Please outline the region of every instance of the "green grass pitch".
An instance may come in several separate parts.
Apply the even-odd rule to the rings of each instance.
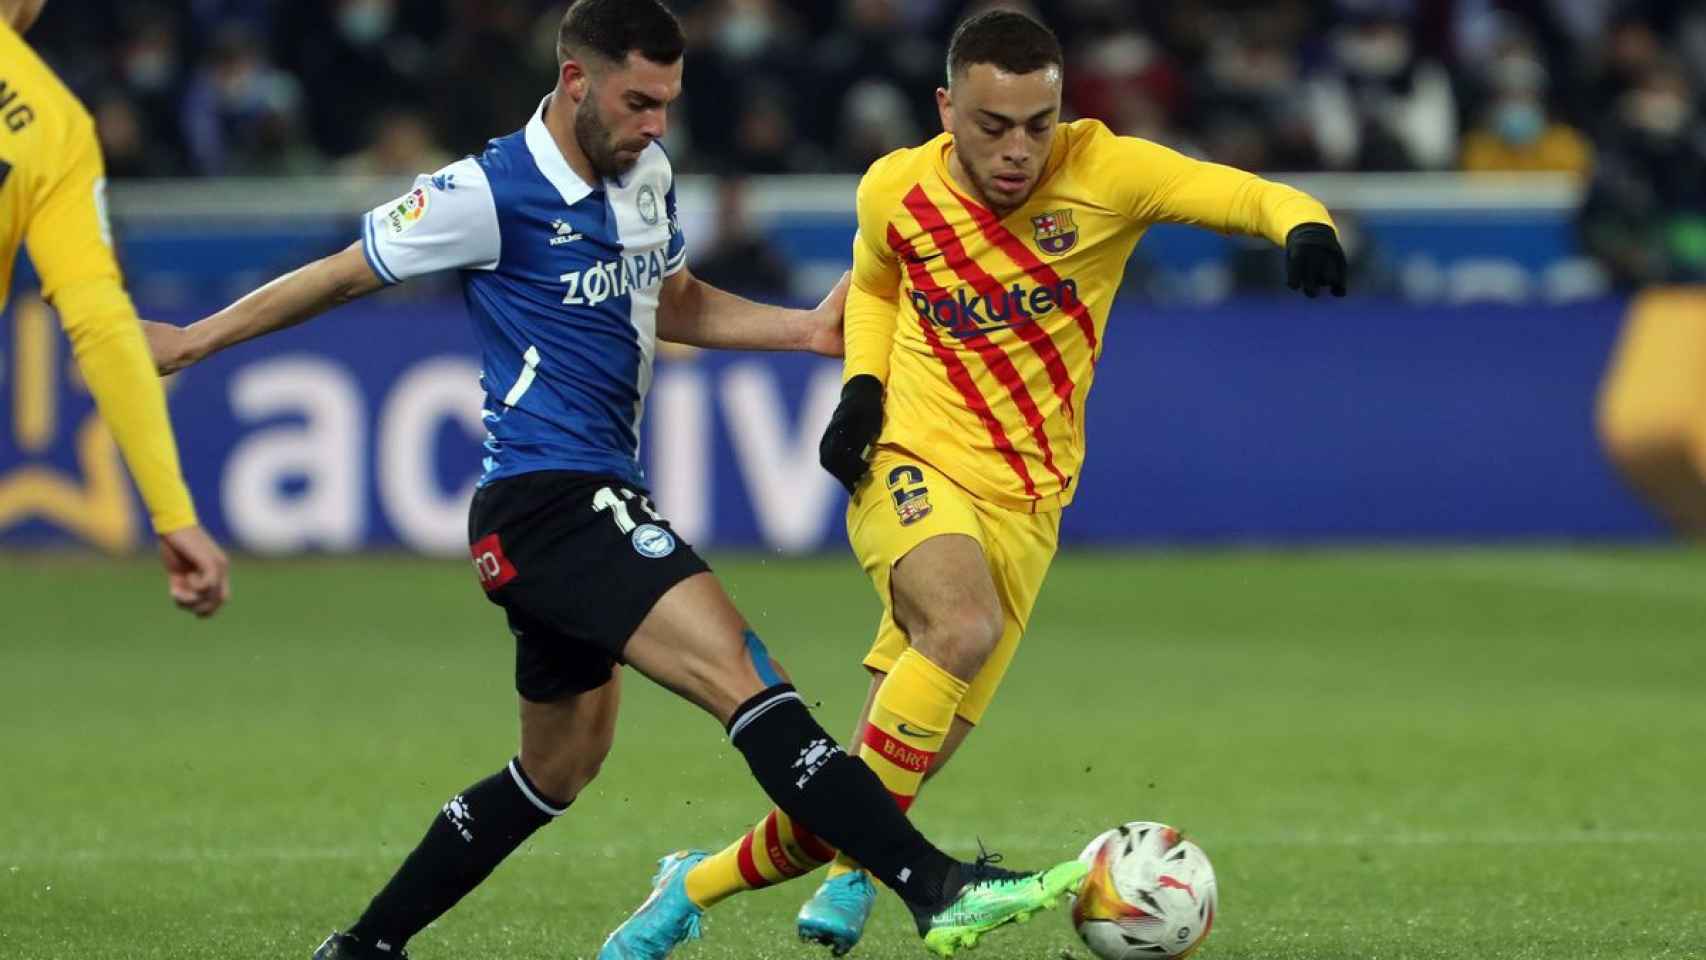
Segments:
[[[1706,554],[1682,549],[1075,553],[1058,562],[1009,682],[980,732],[917,807],[920,825],[953,853],[971,853],[980,838],[1017,865],[1070,857],[1097,831],[1130,818],[1169,821],[1203,844],[1218,868],[1223,908],[1202,959],[1706,958]],[[214,623],[194,623],[167,610],[157,573],[147,564],[11,557],[0,562],[0,955],[8,960],[304,958],[329,930],[350,921],[453,791],[500,768],[515,744],[510,639],[463,563],[394,557],[239,564],[234,604]],[[592,957],[607,931],[644,897],[654,858],[681,845],[722,845],[767,809],[715,723],[630,675],[615,755],[564,821],[542,832],[474,895],[410,945],[417,959]],[[874,624],[875,600],[849,558],[726,558],[719,567],[736,598],[836,734],[845,737],[866,682],[855,664]],[[792,917],[810,882],[739,899],[716,910],[682,960],[819,957],[793,938]],[[986,942],[971,957],[1040,960],[1088,957],[1059,911]],[[923,957],[898,903],[886,897],[856,958]]]

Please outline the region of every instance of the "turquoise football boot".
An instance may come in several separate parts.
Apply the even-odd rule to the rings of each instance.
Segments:
[[[685,877],[689,870],[709,855],[698,851],[681,851],[660,859],[658,872],[654,875],[652,893],[624,923],[609,935],[597,955],[598,960],[662,960],[681,942],[700,938],[702,910],[689,899],[685,890]]]
[[[803,940],[828,946],[835,957],[843,956],[853,949],[860,940],[877,895],[875,886],[866,871],[857,870],[825,880],[812,898],[801,907],[796,922],[799,936]]]

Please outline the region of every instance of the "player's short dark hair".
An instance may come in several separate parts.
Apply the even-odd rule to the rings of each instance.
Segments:
[[[683,29],[674,14],[658,0],[575,0],[565,13],[560,26],[557,46],[560,63],[589,51],[616,63],[624,62],[632,51],[655,63],[669,65],[681,60],[686,44]]]
[[[975,64],[989,64],[1007,73],[1024,75],[1049,66],[1064,67],[1064,55],[1058,38],[1046,25],[1023,13],[1007,9],[993,9],[966,19],[956,28],[949,46],[947,61],[948,84]]]

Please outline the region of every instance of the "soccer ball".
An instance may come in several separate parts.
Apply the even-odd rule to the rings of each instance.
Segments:
[[[1208,936],[1217,908],[1217,888],[1213,868],[1202,850],[1169,825],[1137,820],[1105,832],[1092,840],[1079,857],[1090,869],[1074,898],[1071,919],[1078,934],[1094,955],[1105,960],[1135,960],[1139,958],[1186,958]]]

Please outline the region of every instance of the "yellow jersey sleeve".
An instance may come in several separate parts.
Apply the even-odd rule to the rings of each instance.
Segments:
[[[879,188],[875,165],[861,181],[856,198],[858,229],[854,240],[852,282],[844,310],[844,381],[859,375],[872,375],[887,383],[890,369],[890,356],[897,323],[901,265],[886,239],[888,221],[881,207],[881,198],[892,193]]]
[[[1113,208],[1142,223],[1180,223],[1227,233],[1261,236],[1281,246],[1291,229],[1306,222],[1333,223],[1323,204],[1298,190],[1228,166],[1196,160],[1160,144],[1133,137],[1117,136],[1098,123],[1093,125],[1080,158],[1093,182],[1105,184]]]
[[[45,152],[26,160],[39,171],[37,193],[25,235],[29,254],[41,278],[43,296],[57,311],[83,376],[138,485],[157,533],[168,533],[198,522],[181,471],[162,385],[154,367],[136,312],[125,290],[110,242],[104,207],[104,170],[91,118],[73,101],[62,106],[74,113],[43,129],[35,147]]]

